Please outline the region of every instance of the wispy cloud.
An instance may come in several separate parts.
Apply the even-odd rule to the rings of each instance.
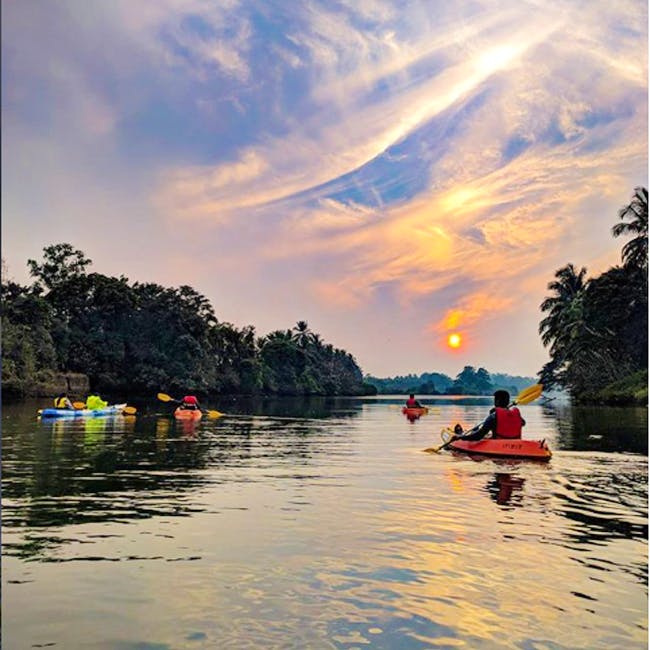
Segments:
[[[427,345],[455,319],[476,342],[477,359],[500,359],[493,346],[479,344],[496,328],[506,328],[516,315],[535,331],[535,312],[521,319],[521,303],[536,311],[545,289],[544,277],[565,261],[608,260],[620,242],[611,241],[609,223],[634,186],[645,182],[647,174],[647,5],[633,0],[618,3],[502,2],[407,3],[384,0],[286,2],[167,0],[153,3],[60,1],[56,6],[26,0],[3,5],[3,159],[15,161],[2,194],[21,226],[5,224],[4,234],[25,250],[28,230],[57,241],[68,214],[73,232],[82,214],[116,232],[135,229],[133,213],[148,242],[160,253],[132,267],[170,278],[170,258],[181,277],[217,299],[229,321],[249,318],[263,327],[276,325],[299,307],[300,319],[318,315],[338,338],[371,370],[404,362],[396,355],[372,356],[381,341],[399,338],[399,325],[378,324],[391,310],[408,315],[414,350]],[[343,313],[370,331],[362,341]],[[533,367],[545,356],[539,344],[527,363]]]

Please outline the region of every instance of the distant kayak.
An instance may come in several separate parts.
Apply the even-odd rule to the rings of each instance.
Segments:
[[[481,456],[518,459],[528,459],[546,461],[550,460],[552,453],[544,440],[502,439],[484,439],[479,441],[456,440],[449,444],[448,448],[454,451]]]
[[[429,410],[427,407],[403,407],[401,412],[409,417],[418,417],[427,414]]]
[[[112,416],[121,415],[127,404],[122,404],[110,405],[101,409],[66,409],[48,408],[40,410],[38,413],[42,418],[67,418],[90,417]]]
[[[174,417],[177,419],[188,420],[192,420],[197,421],[201,419],[203,414],[200,410],[183,409],[177,408],[174,412]]]

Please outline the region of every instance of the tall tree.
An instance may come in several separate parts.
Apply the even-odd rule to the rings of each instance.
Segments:
[[[647,270],[648,262],[648,190],[643,187],[637,187],[630,203],[619,211],[618,215],[621,221],[612,227],[612,233],[614,237],[633,235],[632,239],[625,244],[622,249],[622,259],[625,265],[630,265]]]
[[[555,271],[555,280],[549,283],[547,287],[554,294],[545,299],[540,306],[541,311],[549,314],[540,322],[539,329],[544,346],[551,346],[551,351],[561,351],[572,331],[580,321],[582,317],[582,300],[588,283],[585,279],[587,271],[583,266],[578,272],[571,263]]]
[[[92,264],[92,260],[86,258],[83,252],[74,248],[68,242],[48,246],[43,249],[44,259],[41,264],[31,259],[27,260],[31,275],[44,284],[47,289],[52,289],[68,280],[85,274],[85,267]]]

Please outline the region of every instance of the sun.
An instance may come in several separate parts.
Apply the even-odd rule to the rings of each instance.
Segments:
[[[447,342],[450,348],[456,348],[460,347],[462,341],[461,336],[457,333],[453,333],[448,336]]]

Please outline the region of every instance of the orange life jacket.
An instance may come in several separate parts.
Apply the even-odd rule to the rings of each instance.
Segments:
[[[522,419],[518,408],[515,407],[508,409],[509,408],[495,407],[496,419],[496,423],[495,438],[504,438],[517,439],[521,438],[522,428]]]

